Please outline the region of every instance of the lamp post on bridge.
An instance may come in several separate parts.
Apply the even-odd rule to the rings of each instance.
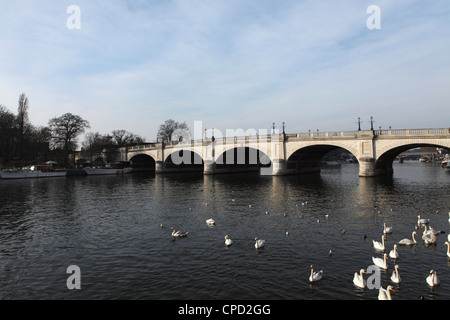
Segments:
[[[361,119],[362,118],[358,117],[358,131],[361,131]]]
[[[373,131],[373,116],[371,116],[370,119],[371,129],[369,129]]]

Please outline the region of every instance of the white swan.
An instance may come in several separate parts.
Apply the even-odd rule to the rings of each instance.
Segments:
[[[447,245],[447,255],[450,259],[450,243],[447,241],[443,244]]]
[[[391,281],[395,283],[399,283],[401,282],[401,278],[399,272],[398,273],[399,266],[397,265],[395,265],[395,269],[392,274],[390,280],[391,278]]]
[[[417,242],[414,237],[414,236],[418,234],[416,233],[418,232],[414,231],[412,233],[412,240],[410,239],[405,238],[398,242],[398,244],[403,245],[413,245],[417,243]]]
[[[172,236],[175,237],[183,237],[187,236],[188,232],[183,231],[179,230],[177,231],[173,228],[175,227],[171,227],[172,232]]]
[[[392,233],[393,229],[393,227],[388,227],[387,228],[386,223],[384,223],[384,234],[388,234]]]
[[[233,242],[230,238],[229,235],[226,235],[225,238],[225,244],[226,246],[230,246],[234,243]]]
[[[381,286],[379,290],[378,300],[392,300],[391,296],[390,291],[396,292],[393,288],[393,287],[389,285],[387,288],[388,289],[383,289]]]
[[[311,273],[309,279],[310,282],[318,281],[318,280],[322,279],[323,274],[323,270],[317,271],[319,272],[314,272],[313,267],[313,265],[311,265]]]
[[[265,243],[265,240],[260,239],[256,238],[255,239],[255,248],[258,249],[264,247]]]
[[[440,283],[440,282],[437,276],[436,271],[432,270],[431,270],[429,275],[426,279],[427,284],[432,287],[434,286],[438,286]]]
[[[419,225],[424,224],[428,224],[430,220],[431,219],[426,219],[422,218],[421,220],[421,216],[422,215],[418,214],[418,219],[417,224]]]
[[[450,243],[450,233],[448,236],[448,240]]]
[[[385,252],[384,255],[384,259],[379,258],[375,257],[372,257],[372,260],[374,264],[380,268],[385,269],[387,269],[387,262],[388,256]]]
[[[394,244],[394,246],[393,251],[392,249],[389,253],[389,257],[395,259],[397,259],[399,256],[397,249],[397,244]]]
[[[386,237],[384,234],[382,237],[382,243],[378,242],[379,241],[371,240],[373,241],[373,245],[376,250],[383,251],[385,250],[385,241]]]
[[[365,269],[360,269],[360,273],[359,274],[356,272],[354,273],[353,284],[358,287],[361,288],[365,288],[366,286],[366,282],[363,276],[363,272],[364,273],[368,274],[367,273]]]
[[[213,219],[209,219],[205,221],[207,222],[206,223],[209,225],[215,225],[215,221]]]
[[[431,244],[435,244],[437,239],[436,238],[436,237],[432,231],[427,231],[427,227],[423,225],[421,226],[425,228],[425,229],[423,233],[422,238],[427,245]]]

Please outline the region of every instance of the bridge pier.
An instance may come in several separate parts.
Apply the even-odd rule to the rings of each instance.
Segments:
[[[359,163],[359,176],[362,177],[373,177],[377,175],[376,172],[376,166],[375,159],[370,157],[363,157],[358,159]]]
[[[216,165],[215,161],[211,160],[205,160],[204,163],[204,172],[203,170],[204,175],[211,175],[216,173]]]

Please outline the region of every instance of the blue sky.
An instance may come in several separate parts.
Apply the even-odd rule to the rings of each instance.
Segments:
[[[374,117],[376,127],[408,128],[449,127],[450,113],[450,5],[448,0],[421,1],[309,0],[148,0],[46,1],[0,0],[0,103],[16,113],[19,94],[25,91],[30,101],[30,121],[36,125],[46,125],[48,120],[68,112],[79,115],[90,122],[91,130],[106,134],[116,129],[125,129],[153,141],[159,125],[169,118],[187,122],[192,129],[194,121],[203,121],[203,128],[232,129],[269,129],[274,121],[278,129],[285,120],[287,132],[355,130],[358,116],[362,118],[362,129],[368,129],[370,116]],[[365,10],[373,3],[381,8],[381,30],[369,30],[365,21],[371,16]],[[66,23],[69,16],[67,9],[71,4],[80,7],[80,29],[68,29]]]

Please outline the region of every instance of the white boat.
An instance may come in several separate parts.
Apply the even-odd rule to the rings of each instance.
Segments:
[[[117,175],[130,173],[132,171],[132,167],[126,166],[125,165],[121,163],[116,163],[118,164],[109,164],[105,166],[87,167],[84,168],[84,171],[89,175]]]
[[[66,169],[59,169],[61,170],[56,169],[51,165],[32,165],[34,166],[27,167],[20,169],[7,169],[0,171],[0,175],[2,179],[19,179],[36,178],[59,177],[66,177]]]

